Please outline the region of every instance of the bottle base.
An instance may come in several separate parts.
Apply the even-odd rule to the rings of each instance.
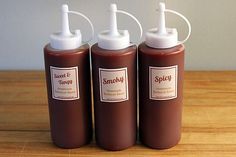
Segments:
[[[73,149],[82,147],[91,143],[91,140],[89,140],[83,143],[77,144],[61,144],[57,143],[54,141],[52,141],[53,144],[58,147],[64,149]]]
[[[156,149],[160,150],[169,149],[177,145],[179,144],[177,143],[179,143],[181,138],[180,137],[177,141],[172,143],[168,145],[155,144],[151,144],[147,142],[145,142],[141,140],[141,144],[143,144],[143,145],[152,149]]]
[[[121,151],[129,148],[135,145],[137,143],[133,143],[132,145],[120,147],[106,147],[102,145],[101,145],[98,143],[96,143],[97,145],[98,146],[103,149],[109,151]]]

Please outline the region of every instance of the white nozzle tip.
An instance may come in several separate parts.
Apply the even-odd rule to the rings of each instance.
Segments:
[[[159,2],[159,10],[160,12],[164,12],[165,10],[165,3],[161,2],[160,4]]]
[[[115,11],[113,12],[117,11],[117,5],[115,4],[111,4],[110,7],[110,11]]]
[[[77,35],[81,35],[81,31],[79,30],[75,30],[75,34]]]
[[[63,4],[62,7],[62,12],[68,12],[69,8],[68,10],[68,5],[67,4]]]
[[[125,35],[129,35],[129,34],[128,30],[124,30],[123,33]]]

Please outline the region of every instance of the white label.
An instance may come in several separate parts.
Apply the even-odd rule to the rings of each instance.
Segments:
[[[74,100],[79,99],[79,90],[78,71],[78,67],[61,68],[50,66],[51,79],[52,89],[52,96],[54,99],[61,100]]]
[[[178,71],[178,66],[176,65],[177,66],[161,67],[149,67],[149,95],[150,99],[155,100],[168,100],[177,98],[177,89]]]
[[[107,69],[99,68],[99,75],[100,93],[100,100],[103,102],[120,102],[125,101],[129,99],[128,92],[128,81],[127,68],[111,69]]]

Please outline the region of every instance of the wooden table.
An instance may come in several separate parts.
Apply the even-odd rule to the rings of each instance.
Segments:
[[[208,157],[221,157],[232,156],[236,157],[236,72],[185,72],[185,78],[183,124],[183,129],[182,138],[179,144],[173,148],[166,150],[156,150],[148,148],[138,143],[138,144],[126,150],[117,152],[111,152],[103,150],[97,147],[94,141],[91,144],[78,149],[61,149],[54,146],[51,142],[49,128],[49,122],[44,73],[39,71],[38,72],[32,71],[15,71],[9,72],[1,70],[0,75],[0,157],[4,156],[8,157],[13,156],[31,157],[32,156],[44,157],[65,156],[86,156],[107,157],[105,156],[124,157],[134,156],[143,157],[179,156],[183,157],[187,156]]]

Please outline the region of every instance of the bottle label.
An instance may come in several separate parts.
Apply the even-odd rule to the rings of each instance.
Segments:
[[[178,72],[178,67],[176,64],[175,66],[163,67],[149,67],[149,98],[153,100],[168,100],[177,98],[177,90]]]
[[[99,75],[100,93],[100,100],[103,102],[120,102],[125,101],[129,99],[128,92],[128,79],[127,68],[111,69],[107,69],[99,68]]]
[[[74,100],[79,99],[79,90],[78,71],[78,67],[61,68],[57,67],[50,66],[51,79],[52,91],[52,96],[54,99],[61,100]]]

